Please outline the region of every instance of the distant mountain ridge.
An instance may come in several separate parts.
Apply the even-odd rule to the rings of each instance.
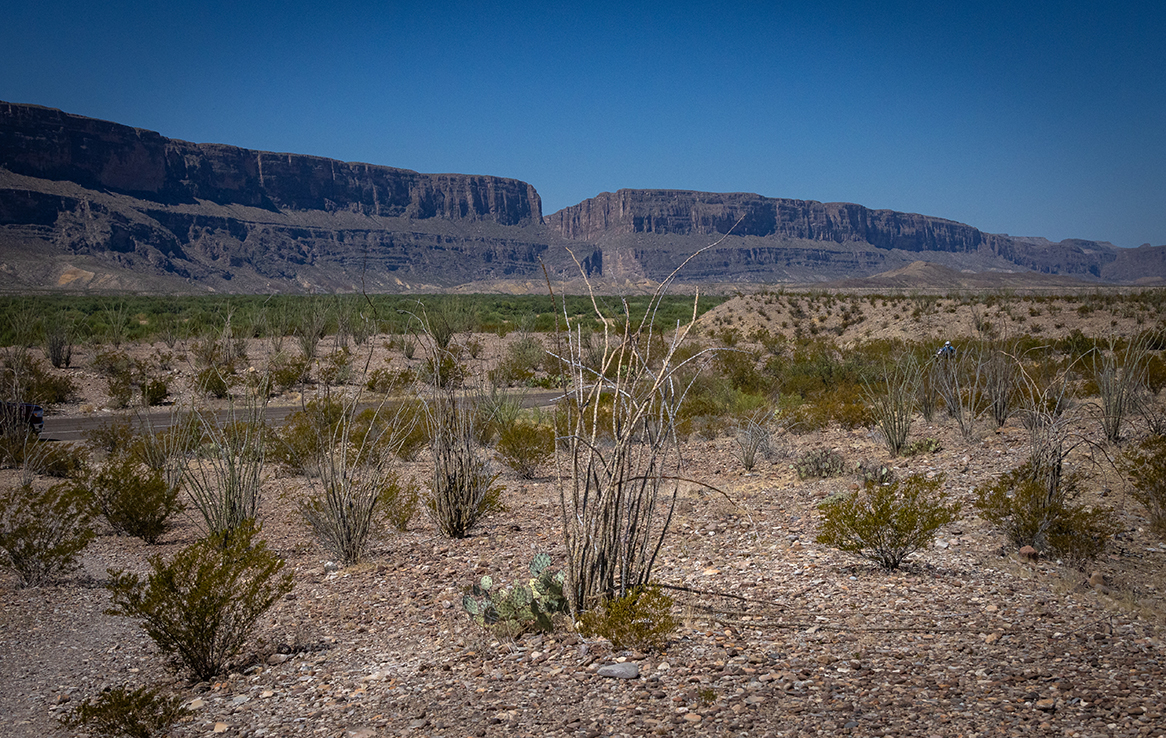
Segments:
[[[158,133],[36,106],[0,102],[0,272],[10,291],[24,289],[266,292],[271,291],[430,291],[505,281],[538,284],[545,264],[552,278],[570,280],[579,274],[564,246],[570,246],[590,276],[609,287],[649,284],[664,277],[689,254],[732,230],[722,243],[691,263],[682,278],[698,282],[813,282],[872,275],[922,259],[962,271],[1034,271],[1102,281],[1159,283],[1166,280],[1166,247],[1119,249],[1105,242],[1030,239],[988,234],[964,224],[927,216],[869,209],[859,205],[773,198],[744,193],[709,193],[667,190],[622,190],[597,196],[543,218],[538,191],[525,181],[485,175],[429,174],[390,167],[168,139]]]

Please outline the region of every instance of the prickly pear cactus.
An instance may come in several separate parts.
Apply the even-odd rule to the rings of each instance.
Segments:
[[[553,573],[549,569],[551,561],[549,554],[541,553],[535,555],[530,566],[531,579],[526,583],[519,583],[509,588],[495,587],[491,576],[484,576],[469,588],[462,601],[463,608],[474,622],[483,627],[497,624],[512,635],[531,629],[547,631],[553,629],[552,614],[565,611],[567,607],[566,599],[563,595],[564,571]]]
[[[539,577],[541,573],[549,567],[551,563],[551,558],[548,553],[542,552],[534,556],[530,565],[530,572],[533,577]]]

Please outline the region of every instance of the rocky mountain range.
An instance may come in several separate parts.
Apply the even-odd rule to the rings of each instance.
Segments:
[[[1097,282],[1160,284],[1166,281],[1166,246],[1121,249],[1104,242],[1072,240],[1060,242],[986,234],[968,225],[929,216],[868,209],[860,205],[771,198],[748,194],[636,189],[605,193],[543,218],[538,191],[524,181],[484,175],[426,174],[398,168],[168,139],[154,132],[37,106],[0,102],[0,269],[4,290],[238,292],[496,290],[545,290],[544,272],[557,282],[577,279],[580,266],[602,286],[614,289],[649,285],[665,276],[696,250],[723,238],[716,247],[691,261],[681,278],[704,283],[807,283],[868,276],[924,260],[962,272],[1037,272]]]

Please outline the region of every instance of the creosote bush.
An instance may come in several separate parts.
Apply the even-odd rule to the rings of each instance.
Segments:
[[[942,475],[929,480],[919,475],[912,475],[901,481],[882,484],[868,481],[861,492],[854,492],[823,504],[821,528],[816,540],[820,543],[852,553],[872,561],[887,570],[896,570],[909,555],[928,546],[940,528],[958,519],[960,507],[958,503],[944,504],[945,493],[940,490],[943,482]]]
[[[245,644],[258,618],[293,588],[292,574],[281,572],[285,563],[267,548],[265,542],[256,539],[258,529],[249,523],[226,533],[214,534],[182,550],[168,563],[158,555],[148,559],[152,570],[145,578],[122,571],[109,570],[112,607],[106,613],[139,619],[141,626],[158,647],[178,664],[187,667],[198,680],[205,680],[220,674]]]
[[[137,537],[153,545],[170,528],[170,518],[183,509],[178,487],[168,484],[163,472],[144,468],[132,457],[126,455],[109,459],[103,469],[81,484],[91,492],[99,510],[117,533]]]
[[[75,570],[80,554],[94,537],[92,526],[92,507],[88,494],[74,485],[60,484],[39,491],[30,484],[5,489],[0,495],[0,565],[17,573],[21,586],[37,586],[48,583]]]
[[[1108,540],[1121,529],[1112,510],[1104,507],[1090,508],[1080,501],[1082,480],[1079,474],[1031,461],[976,489],[976,507],[982,516],[1002,531],[1016,547],[1031,546],[1042,553],[1079,565],[1096,558],[1103,552]]]
[[[587,636],[598,636],[608,639],[616,650],[633,649],[640,651],[663,651],[667,645],[668,640],[679,624],[672,614],[673,599],[654,584],[633,588],[624,597],[605,601],[598,607],[580,615],[580,632]]]
[[[1149,436],[1137,448],[1126,451],[1124,467],[1132,486],[1130,494],[1146,511],[1149,521],[1151,531],[1166,542],[1166,438],[1159,436]]]
[[[498,438],[497,450],[503,462],[517,473],[521,478],[532,479],[537,475],[538,469],[553,457],[555,445],[554,431],[549,427],[529,422],[517,422],[502,428]]]
[[[135,738],[154,738],[162,735],[188,712],[180,695],[165,695],[161,690],[143,686],[133,690],[117,687],[101,693],[96,700],[86,699],[71,712],[62,717],[60,721],[65,729],[83,728],[100,736]]]

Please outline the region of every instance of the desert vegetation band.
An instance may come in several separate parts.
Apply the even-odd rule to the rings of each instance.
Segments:
[[[375,554],[375,542],[426,517],[443,537],[462,538],[507,505],[507,480],[553,476],[558,493],[564,561],[537,551],[526,575],[504,585],[504,572],[466,582],[462,607],[476,626],[505,639],[533,630],[565,629],[644,651],[667,649],[677,617],[668,585],[653,576],[683,485],[703,485],[732,502],[734,490],[716,488],[686,463],[686,443],[729,436],[745,472],[766,459],[791,466],[800,480],[839,479],[838,489],[820,503],[816,540],[890,571],[903,567],[945,527],[972,513],[989,522],[1009,549],[1085,570],[1124,529],[1097,481],[1116,476],[1149,530],[1166,542],[1166,290],[1095,290],[1073,294],[851,293],[783,289],[715,298],[671,296],[667,278],[653,294],[624,298],[592,294],[533,297],[455,296],[24,297],[0,300],[0,358],[5,402],[35,402],[50,409],[77,399],[69,371],[81,357],[103,383],[100,402],[118,411],[78,445],[39,439],[16,413],[6,412],[0,460],[18,482],[0,491],[0,563],[20,587],[39,587],[69,576],[94,536],[115,533],[155,543],[184,516],[201,530],[198,540],[170,557],[151,556],[147,575],[108,571],[109,613],[133,619],[180,672],[199,682],[232,668],[259,617],[294,588],[283,562],[263,541],[264,481],[274,473],[304,480],[292,502],[320,549],[339,567],[355,567]],[[939,451],[940,440],[914,432],[920,423],[949,423],[966,444],[1009,423],[1024,430],[1028,459],[960,500],[941,476],[899,475],[894,459]],[[152,735],[183,718],[182,697],[163,690],[129,686],[87,698],[63,722],[110,734]],[[871,429],[885,445],[882,459],[855,459],[827,446],[783,457],[782,437],[810,437],[828,427]],[[292,407],[283,423],[269,422],[273,403]],[[422,462],[427,474],[409,475],[404,462]],[[537,390],[549,399],[533,407],[523,399]]]

